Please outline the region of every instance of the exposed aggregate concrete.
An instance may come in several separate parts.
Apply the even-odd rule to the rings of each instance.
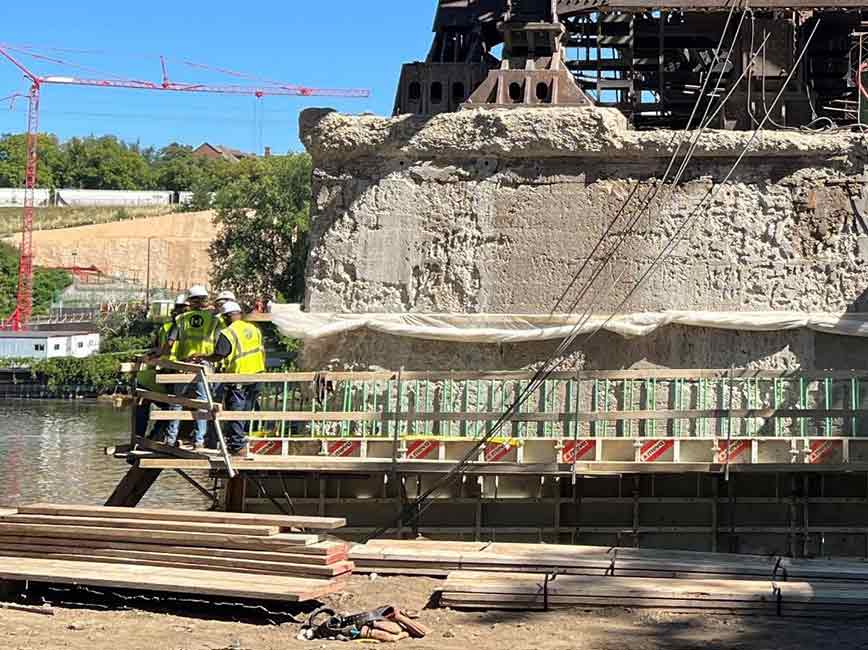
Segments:
[[[631,130],[620,112],[607,109],[553,109],[469,110],[430,118],[350,116],[314,108],[301,117],[302,138],[315,161],[311,255],[308,262],[306,310],[356,312],[548,313],[590,255],[591,261],[576,286],[582,286],[598,263],[612,251],[636,214],[639,218],[589,294],[579,301],[573,311],[615,309],[680,228],[685,231],[666,260],[621,308],[629,312],[675,309],[749,311],[781,310],[828,311],[860,310],[865,302],[867,234],[857,215],[865,209],[865,137],[855,133],[763,132],[725,186],[719,184],[752,136],[748,132],[710,131],[703,133],[680,184],[655,191],[681,133]],[[739,361],[749,365],[813,367],[814,335],[801,332],[749,336],[748,354],[717,355],[708,346],[725,335],[692,330],[676,335],[678,352],[668,343],[609,341],[619,352],[579,354],[587,367],[616,367],[643,362],[686,367]],[[406,346],[384,337],[356,333],[349,356],[335,342],[312,345],[305,359],[320,366],[335,356],[338,365],[394,365],[401,360],[389,352]],[[458,346],[447,353],[418,353],[432,367],[461,367],[462,360],[479,368],[478,351],[496,367],[523,367],[533,362],[532,345],[507,358]],[[594,246],[625,204],[625,209],[598,251]],[[567,311],[579,294],[573,289],[558,311]],[[638,209],[646,196],[654,197],[640,214]],[[434,351],[438,345],[413,343]]]

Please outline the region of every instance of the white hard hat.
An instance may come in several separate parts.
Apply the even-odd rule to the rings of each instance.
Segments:
[[[184,294],[180,294],[176,297],[175,302],[175,306],[184,306],[188,304],[188,300],[186,295]]]
[[[190,288],[188,293],[190,298],[207,298],[209,294],[207,290],[204,286],[200,285],[195,285]]]
[[[231,301],[236,302],[237,300],[235,294],[231,291],[222,291],[217,297],[216,301]]]
[[[227,301],[222,305],[221,309],[221,313],[224,315],[235,313],[241,313],[242,309],[238,303],[233,301]]]

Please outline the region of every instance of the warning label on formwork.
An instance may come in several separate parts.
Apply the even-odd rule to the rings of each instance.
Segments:
[[[718,441],[713,462],[719,464],[743,462],[750,462],[751,456],[751,440],[743,440],[725,441]]]
[[[639,462],[654,462],[659,460],[665,455],[674,449],[674,441],[670,440],[652,440],[642,444],[639,455]]]
[[[807,464],[813,464],[838,463],[843,463],[843,442],[839,440],[811,440],[809,444],[809,451],[807,455]]]
[[[347,440],[345,441],[339,441],[328,443],[327,448],[327,452],[329,456],[338,457],[346,457],[358,455],[361,448],[361,441],[356,440],[356,441]]]
[[[413,440],[408,442],[405,457],[408,459],[414,459],[418,460],[427,459],[436,459],[439,455],[439,451],[440,443],[435,440]]]
[[[565,443],[562,452],[562,463],[573,463],[582,460],[595,460],[596,456],[596,440],[579,440],[577,441],[569,441]]]
[[[485,462],[489,462],[512,461],[516,460],[515,453],[515,445],[510,442],[503,442],[499,443],[490,443],[486,444],[484,452],[484,458]]]
[[[261,441],[251,441],[249,446],[252,454],[257,455],[282,455],[282,441],[274,440],[263,440]]]

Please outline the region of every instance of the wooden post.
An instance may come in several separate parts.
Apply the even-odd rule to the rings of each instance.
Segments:
[[[245,511],[245,507],[247,483],[246,478],[240,475],[228,479],[226,484],[225,505],[227,512],[236,512],[240,513]]]
[[[104,505],[111,507],[135,507],[141,500],[162,472],[162,469],[143,469],[133,465],[122,479]]]

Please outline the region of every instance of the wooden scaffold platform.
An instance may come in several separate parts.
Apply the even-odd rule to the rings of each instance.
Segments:
[[[462,470],[461,478],[437,493],[424,516],[410,526],[397,525],[397,532],[476,539],[671,546],[673,538],[695,550],[770,551],[799,555],[821,552],[868,557],[868,467],[867,374],[853,371],[808,372],[730,369],[556,372],[540,386],[497,438],[491,438]],[[208,419],[217,423],[238,420],[250,423],[253,459],[245,460],[198,454],[138,438],[112,452],[132,465],[108,504],[134,506],[163,471],[177,472],[229,511],[296,512],[319,516],[346,515],[348,535],[363,536],[396,520],[397,514],[447,472],[485,435],[533,376],[531,372],[384,372],[267,373],[260,375],[207,375],[208,383],[262,383],[261,411],[228,412],[200,404],[184,404],[185,411],[151,411],[152,421]],[[191,382],[193,373],[159,375],[160,384]],[[214,487],[206,488],[191,476],[206,473]],[[159,402],[158,393],[141,395]]]

